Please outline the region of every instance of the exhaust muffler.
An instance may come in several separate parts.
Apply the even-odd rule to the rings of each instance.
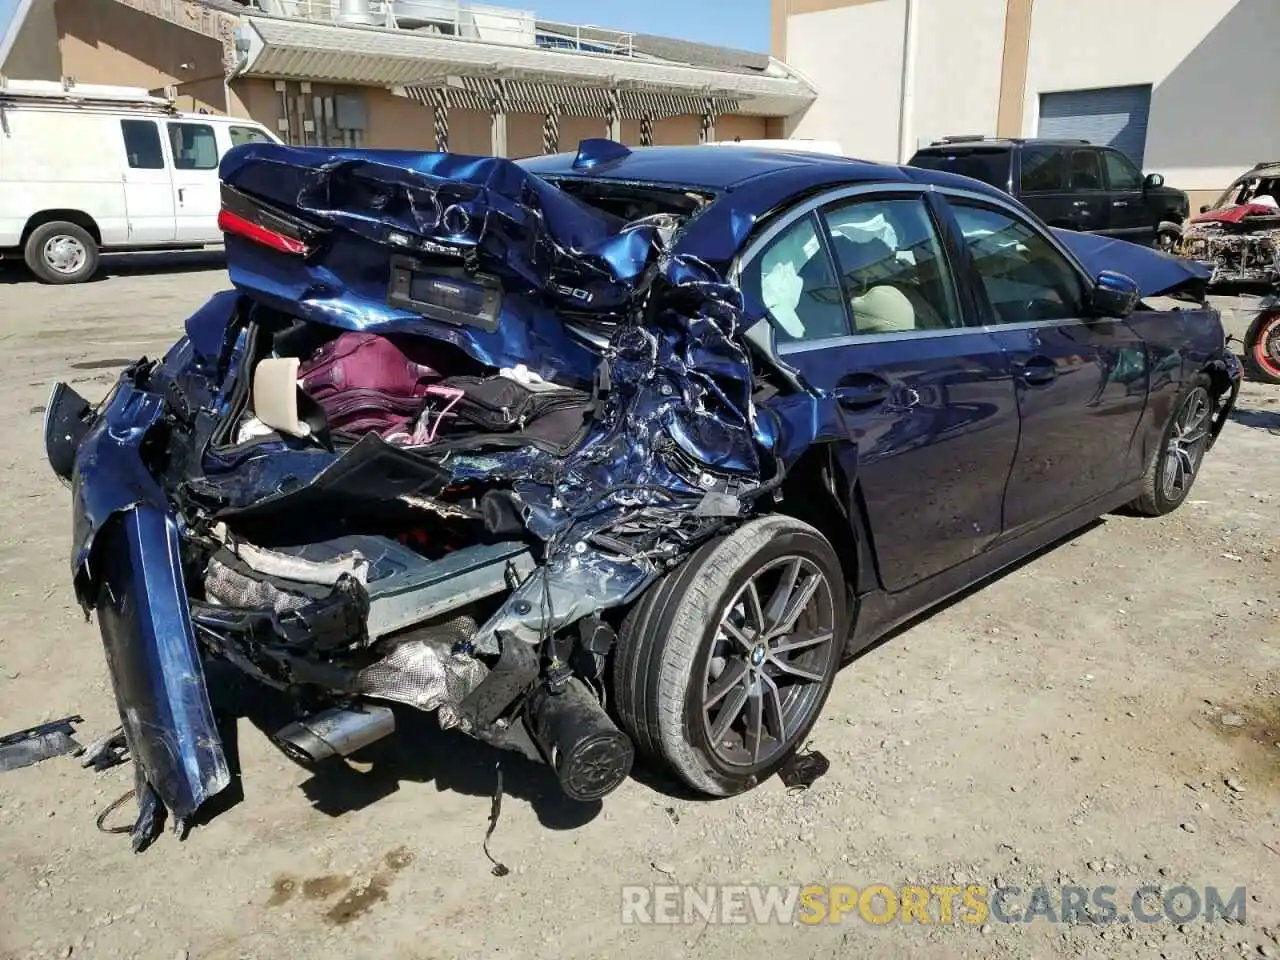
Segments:
[[[276,733],[272,739],[293,759],[302,763],[314,763],[335,756],[347,756],[394,732],[395,728],[394,714],[389,707],[377,705],[363,705],[358,708],[332,708],[291,723]]]
[[[530,693],[527,703],[526,722],[533,739],[556,774],[566,796],[579,801],[595,801],[612,792],[626,780],[634,760],[634,747],[629,737],[615,725],[594,693],[580,679],[573,677],[556,691],[541,683]]]

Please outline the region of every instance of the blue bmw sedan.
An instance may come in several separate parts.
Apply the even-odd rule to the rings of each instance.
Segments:
[[[272,740],[302,764],[350,753],[393,733],[405,710],[434,711],[441,725],[501,747],[533,744],[574,799],[598,800],[627,778],[637,751],[707,795],[740,793],[778,771],[815,725],[842,663],[904,621],[1117,508],[1159,517],[1182,504],[1237,395],[1240,373],[1196,265],[1123,242],[1051,230],[1005,193],[944,173],[779,150],[629,147],[597,139],[569,154],[526,160],[245,144],[222,161],[223,215],[231,288],[198,310],[165,358],[137,361],[99,404],[56,386],[44,425],[50,465],[73,489],[72,579],[83,606],[97,614],[140,792],[135,844],[147,843],[163,808],[183,822],[230,781],[205,667],[222,660],[295,710]]]

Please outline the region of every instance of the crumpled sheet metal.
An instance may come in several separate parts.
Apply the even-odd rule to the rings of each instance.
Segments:
[[[458,722],[457,707],[484,679],[488,672],[485,665],[468,654],[454,651],[456,645],[470,638],[476,629],[476,621],[467,615],[432,629],[429,637],[406,639],[396,644],[380,659],[359,671],[355,685],[355,692],[408,705],[427,712],[436,710],[441,728],[456,726]]]
[[[596,357],[568,334],[554,312],[557,307],[606,313],[625,308],[659,244],[664,227],[661,221],[628,223],[583,203],[505,159],[400,151],[320,151],[257,142],[232,149],[223,159],[219,174],[225,184],[334,229],[321,251],[309,259],[273,257],[233,236],[228,238],[228,268],[234,284],[305,318],[349,329],[378,332],[421,332],[451,343],[485,364],[500,367],[523,363],[549,379],[566,375],[589,380]],[[437,323],[386,303],[386,259],[389,251],[475,261],[504,280],[507,291],[496,332]]]

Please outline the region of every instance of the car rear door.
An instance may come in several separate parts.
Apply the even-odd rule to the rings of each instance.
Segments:
[[[1148,210],[1142,172],[1123,154],[1113,149],[1102,149],[1101,153],[1107,184],[1110,209],[1108,233],[1118,238],[1140,243],[1149,243],[1154,237],[1160,216]]]
[[[859,186],[811,200],[773,224],[745,253],[740,279],[748,303],[762,303],[777,333],[780,359],[794,367],[818,394],[818,409],[805,422],[832,444],[848,483],[850,516],[864,502],[882,585],[895,592],[979,554],[1001,534],[1003,492],[1017,444],[1018,422],[1011,370],[995,336],[965,323],[971,315],[966,291],[957,289],[931,199],[923,188],[881,190]]]
[[[122,174],[127,224],[127,243],[143,245],[170,242],[175,239],[176,231],[174,191],[171,172],[162,144],[160,128],[157,119],[119,119],[121,142],[125,163]]]
[[[1149,377],[1146,344],[1124,321],[1090,317],[1087,305],[1089,283],[1084,271],[1046,230],[1014,207],[995,198],[946,192],[946,203],[956,222],[964,248],[957,253],[974,291],[987,328],[1004,349],[1012,367],[1021,422],[1020,438],[1004,501],[1004,529],[1009,538],[1111,493],[1142,474],[1143,465],[1133,439],[1146,402]]]
[[[174,166],[173,186],[174,202],[177,215],[177,241],[198,243],[219,242],[223,237],[216,224],[221,202],[218,175],[220,152],[213,124],[187,120],[175,121],[166,121],[167,134]]]

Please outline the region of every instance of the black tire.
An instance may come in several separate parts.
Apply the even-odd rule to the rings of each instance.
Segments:
[[[36,227],[29,236],[24,247],[24,259],[30,270],[43,282],[53,284],[66,284],[82,282],[93,276],[97,269],[99,260],[99,248],[90,233],[78,225],[63,221],[52,221]]]
[[[613,674],[614,703],[622,724],[643,754],[665,765],[688,786],[713,796],[727,796],[749,789],[776,772],[803,742],[821,711],[839,667],[848,632],[844,574],[832,546],[816,529],[787,516],[775,515],[748,522],[731,534],[702,546],[683,565],[653,585],[627,615],[619,635]],[[768,626],[794,619],[781,616],[772,621],[766,611],[781,596],[800,598],[812,582],[813,589],[793,627],[771,639]],[[743,702],[713,747],[712,719],[705,708],[716,682],[729,692],[713,702],[716,726],[739,699]],[[741,736],[740,756],[729,746],[731,738]],[[753,589],[759,616],[748,616]],[[826,634],[829,623],[831,638],[824,646],[816,639]],[[752,618],[766,627],[755,632]],[[738,733],[735,718],[744,724]]]
[[[1280,385],[1280,310],[1269,310],[1257,314],[1244,339],[1244,365],[1250,377],[1263,382]]]
[[[1163,433],[1142,480],[1142,494],[1130,506],[1139,514],[1152,517],[1163,516],[1180,506],[1190,492],[1208,446],[1215,407],[1209,376],[1201,373],[1193,377],[1178,395]],[[1203,430],[1203,438],[1180,453],[1175,450],[1174,459],[1182,464],[1182,481],[1171,485],[1169,478],[1171,448],[1199,435]],[[1190,425],[1183,419],[1193,404],[1204,413],[1196,416],[1197,425]],[[1192,426],[1197,433],[1184,433],[1184,429]]]

